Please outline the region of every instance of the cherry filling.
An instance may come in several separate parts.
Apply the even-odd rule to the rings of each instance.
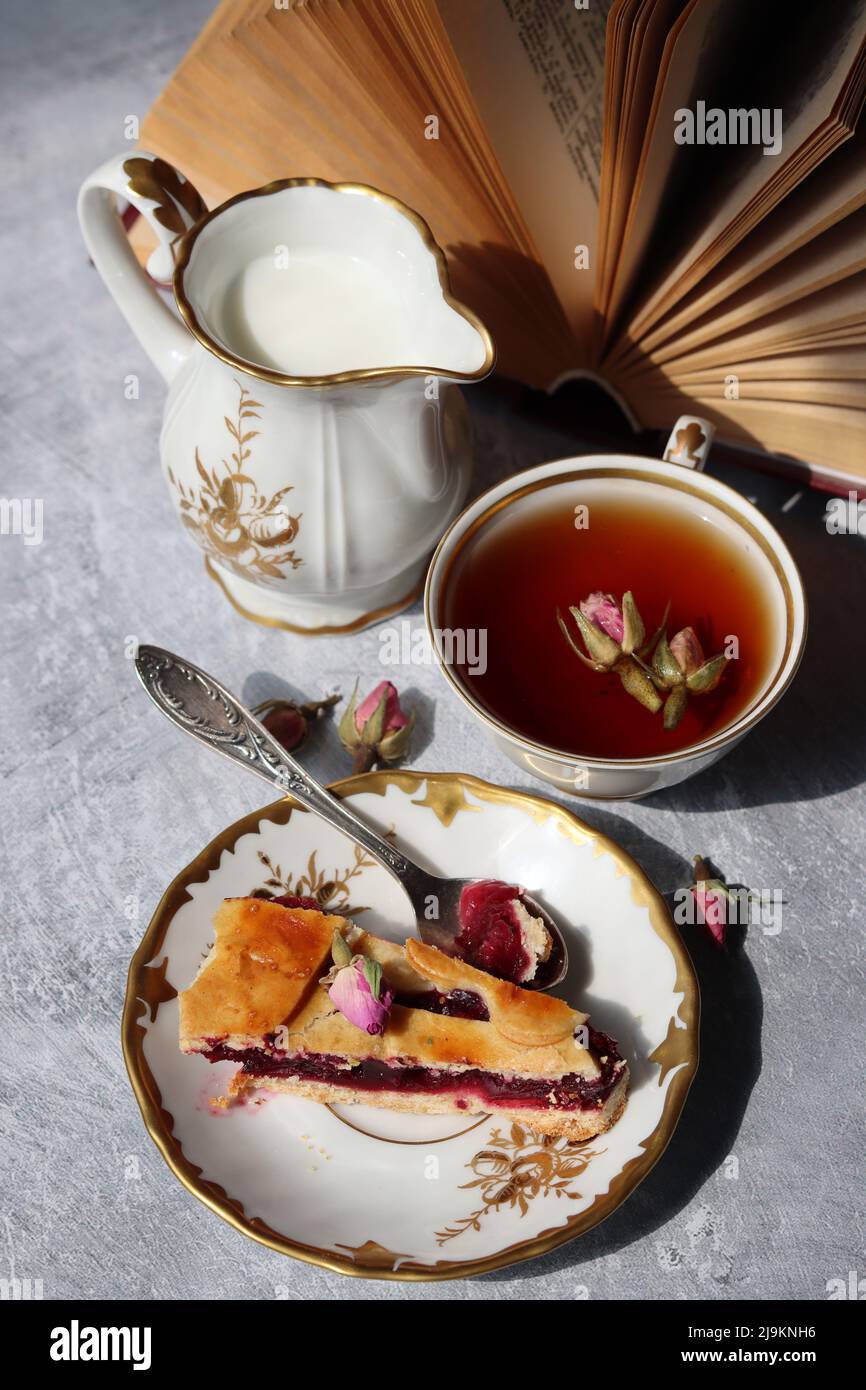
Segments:
[[[531,972],[532,959],[527,948],[523,930],[513,906],[515,899],[519,899],[522,891],[519,887],[495,880],[485,880],[465,886],[461,893],[459,911],[461,930],[455,941],[457,952],[466,962],[495,976],[514,982],[526,979]]]
[[[414,993],[395,994],[394,1003],[400,1005],[446,1016],[489,1022],[489,1012],[483,998],[471,991],[455,990],[442,994],[434,990],[428,990]]]
[[[321,905],[316,899],[308,896],[300,896],[289,894],[285,894],[270,900],[276,904],[291,909],[303,909],[321,911]]]
[[[600,1067],[600,1075],[591,1079],[575,1073],[552,1079],[511,1077],[477,1069],[467,1069],[456,1072],[396,1061],[362,1060],[349,1067],[343,1058],[322,1054],[289,1057],[260,1048],[239,1052],[213,1039],[211,1049],[204,1054],[210,1062],[229,1060],[243,1063],[243,1073],[253,1077],[296,1078],[329,1084],[360,1091],[381,1092],[470,1095],[484,1102],[506,1103],[510,1106],[565,1110],[592,1109],[602,1105],[619,1080],[623,1064],[614,1042],[607,1036],[589,1027],[589,1049]]]

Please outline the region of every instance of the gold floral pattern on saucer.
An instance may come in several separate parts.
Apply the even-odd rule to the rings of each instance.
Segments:
[[[487,1147],[477,1152],[467,1165],[475,1176],[468,1182],[461,1185],[462,1189],[479,1189],[484,1204],[435,1235],[440,1246],[470,1230],[480,1231],[483,1218],[505,1206],[525,1216],[533,1199],[546,1195],[579,1201],[580,1193],[572,1189],[572,1182],[601,1151],[591,1146],[596,1142],[575,1143],[551,1136],[536,1135],[514,1122],[506,1135],[498,1129],[491,1130]]]
[[[289,895],[315,898],[322,911],[345,916],[356,916],[366,911],[366,907],[351,904],[349,896],[349,883],[366,869],[377,867],[377,862],[358,845],[353,847],[353,861],[349,866],[329,872],[320,868],[317,862],[317,851],[312,852],[302,874],[284,873],[279,864],[274,864],[264,851],[258,851],[259,860],[269,875],[263,883],[250,890],[254,894],[262,888],[272,896]]]

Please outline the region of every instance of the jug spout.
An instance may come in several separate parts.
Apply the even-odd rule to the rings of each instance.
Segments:
[[[174,276],[175,295],[184,320],[203,346],[230,365],[279,385],[320,387],[376,378],[433,375],[466,382],[479,380],[493,369],[495,354],[491,336],[479,318],[452,297],[445,258],[424,221],[401,202],[365,185],[328,183],[314,179],[287,179],[233,198],[199,222],[180,242]]]
[[[446,283],[442,288],[440,300],[423,307],[418,324],[419,354],[431,367],[431,375],[457,380],[468,381],[479,380],[493,369],[493,348],[488,334],[479,321],[464,308],[453,301]]]

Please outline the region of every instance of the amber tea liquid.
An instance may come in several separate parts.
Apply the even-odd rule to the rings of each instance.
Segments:
[[[641,758],[687,748],[731,725],[755,700],[768,680],[778,647],[767,587],[760,582],[760,566],[769,563],[755,542],[732,530],[712,507],[702,517],[681,492],[658,485],[639,484],[613,496],[609,485],[595,479],[543,489],[494,513],[458,551],[446,577],[438,623],[443,629],[487,629],[487,667],[483,675],[455,667],[464,685],[491,715],[531,740],[567,753],[605,758]],[[560,632],[555,614],[559,608],[577,635],[567,610],[596,589],[613,593],[618,598],[630,587],[649,634],[655,630],[670,598],[669,638],[689,623],[695,628],[707,658],[723,650],[730,635],[737,638],[740,656],[728,664],[720,686],[709,695],[693,697],[677,730],[665,732],[660,714],[652,715],[625,692],[616,674],[598,674],[583,666]]]

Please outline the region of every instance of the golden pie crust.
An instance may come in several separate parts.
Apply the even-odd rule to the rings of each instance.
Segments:
[[[349,926],[345,919],[303,909],[289,909],[270,901],[252,898],[225,899],[215,916],[215,945],[191,986],[179,995],[181,1050],[194,1039],[230,1037],[240,1046],[258,1046],[262,1038],[295,1013],[329,967],[333,930]]]

